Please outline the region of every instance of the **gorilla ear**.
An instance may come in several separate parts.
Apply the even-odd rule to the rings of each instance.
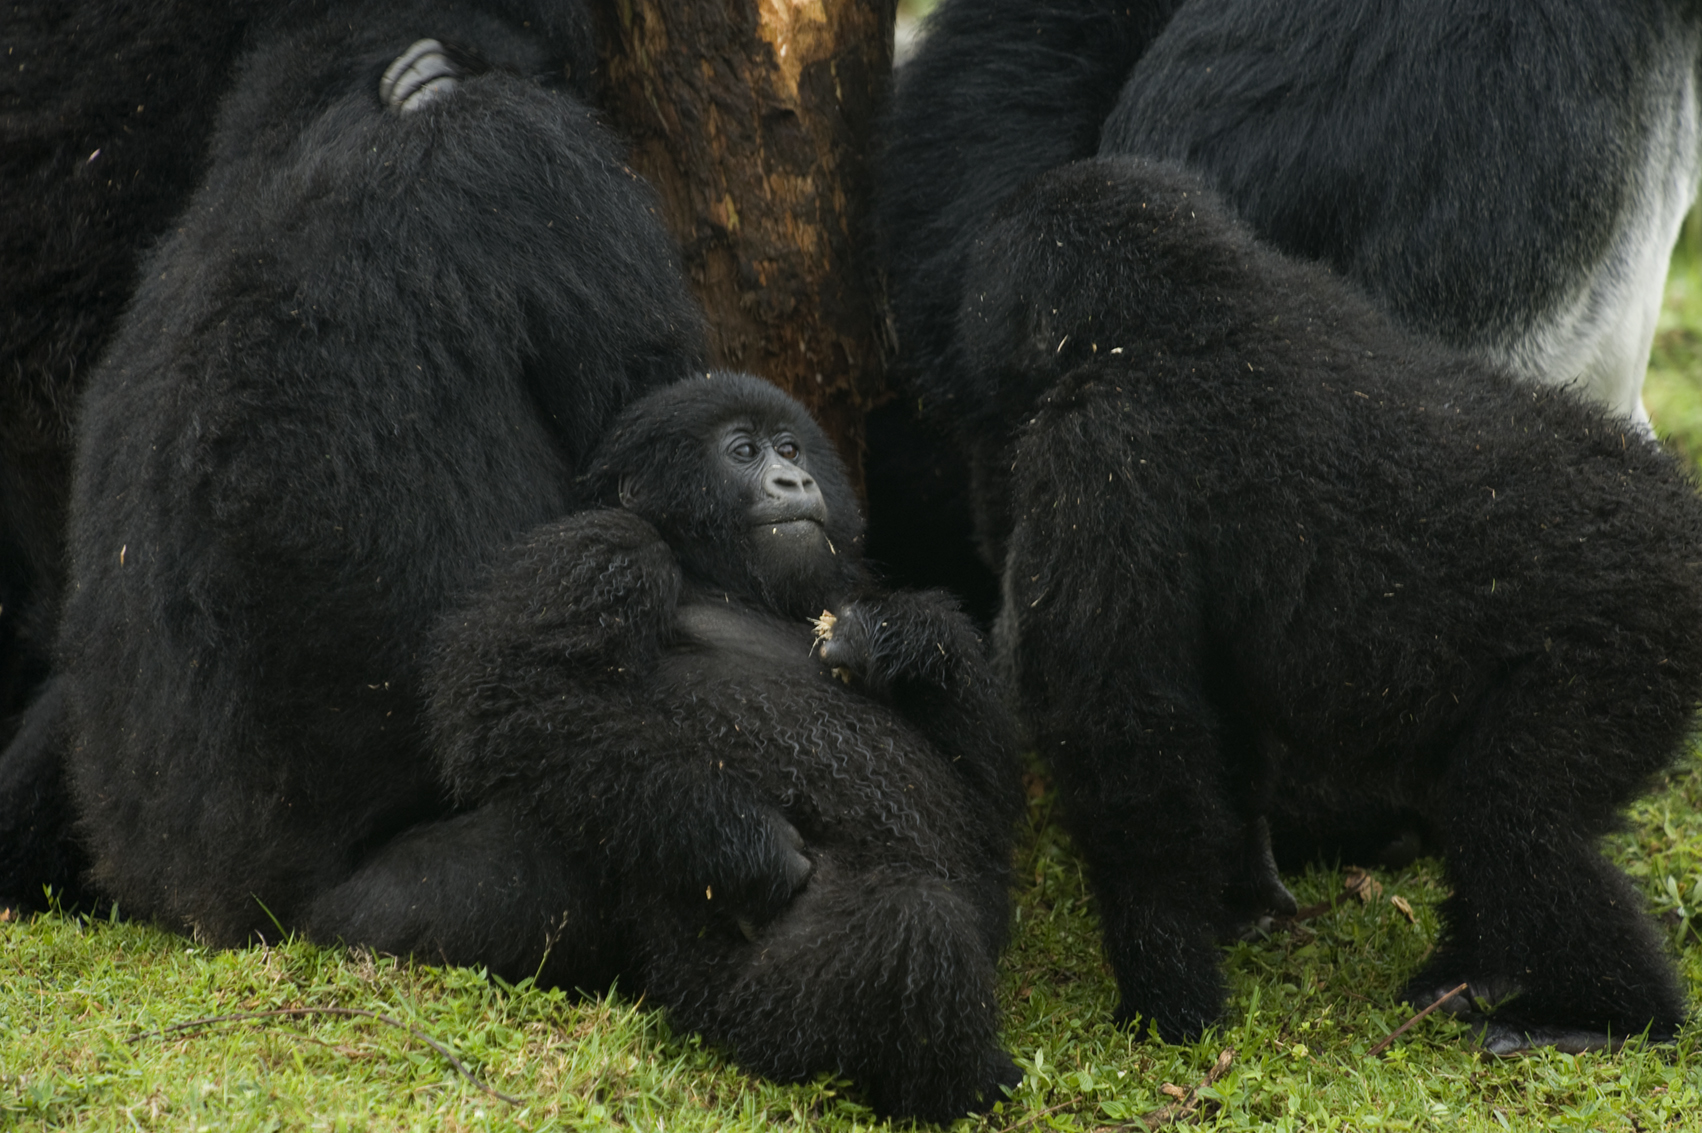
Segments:
[[[617,493],[620,504],[623,508],[630,510],[634,508],[638,501],[638,495],[633,476],[623,476],[618,485]]]

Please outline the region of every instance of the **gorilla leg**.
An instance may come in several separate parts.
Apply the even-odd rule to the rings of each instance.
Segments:
[[[998,1044],[995,968],[981,928],[985,918],[964,895],[973,887],[889,869],[853,874],[824,857],[791,908],[749,943],[728,937],[721,948],[707,947],[696,926],[677,921],[651,939],[646,986],[678,1024],[730,1044],[740,1062],[759,1074],[781,1080],[799,1080],[824,1070],[841,1071],[865,1090],[881,1114],[943,1122],[990,1108],[1021,1075]]]
[[[1475,999],[1506,1002],[1491,1019],[1486,1045],[1498,1054],[1540,1044],[1584,1050],[1648,1031],[1654,1038],[1670,1038],[1685,1019],[1684,997],[1638,892],[1598,851],[1598,839],[1614,826],[1617,813],[1677,747],[1686,723],[1682,707],[1659,704],[1661,676],[1626,670],[1616,687],[1569,685],[1570,669],[1551,655],[1518,668],[1484,703],[1453,754],[1428,817],[1440,836],[1453,892],[1442,907],[1445,928],[1436,955],[1408,985],[1408,999],[1422,1006],[1464,981]]]
[[[1292,893],[1282,881],[1272,849],[1269,822],[1263,815],[1246,818],[1237,856],[1231,863],[1229,882],[1225,890],[1225,903],[1241,925],[1237,935],[1244,939],[1251,939],[1250,932],[1255,933],[1269,927],[1272,916],[1294,916],[1300,909]]]
[[[74,816],[64,769],[64,710],[62,682],[51,680],[23,716],[17,733],[0,754],[0,908],[45,908],[44,887],[51,885],[67,908],[86,899],[79,881],[90,862],[71,832]]]
[[[1217,942],[1232,936],[1238,925],[1237,911],[1226,902],[1230,882],[1248,853],[1247,817],[1239,814],[1222,789],[1223,736],[1208,707],[1189,694],[1124,691],[1120,703],[1104,696],[1092,720],[1078,713],[1041,742],[1041,749],[1057,773],[1071,834],[1086,859],[1100,910],[1104,949],[1119,982],[1118,1022],[1129,1023],[1137,1015],[1154,1022],[1166,1041],[1191,1041],[1220,1016],[1226,994]],[[1263,850],[1254,831],[1254,851]]]
[[[357,942],[386,953],[413,956],[426,962],[483,966],[510,982],[537,974],[540,984],[597,990],[607,987],[617,974],[622,949],[608,923],[594,877],[569,856],[539,846],[538,822],[526,814],[521,800],[499,797],[468,813],[418,826],[383,845],[345,882],[316,899],[309,913],[308,936],[324,943]]]

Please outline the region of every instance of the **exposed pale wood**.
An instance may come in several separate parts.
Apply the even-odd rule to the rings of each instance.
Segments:
[[[694,290],[708,313],[714,364],[758,373],[793,392],[816,414],[858,476],[865,414],[880,390],[885,338],[884,306],[863,233],[875,119],[890,75],[894,0],[596,0],[603,47],[600,100],[614,125],[632,142],[632,163],[660,190],[666,222],[680,242]]]

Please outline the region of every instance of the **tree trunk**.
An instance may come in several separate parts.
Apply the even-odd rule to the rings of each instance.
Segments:
[[[861,229],[867,215],[874,124],[890,75],[894,0],[595,0],[602,42],[602,106],[630,143],[632,164],[660,191],[667,225],[679,240],[693,288],[708,315],[714,365],[751,371],[787,389],[807,405],[835,441],[859,485],[864,415],[880,391],[885,352],[884,300]]]

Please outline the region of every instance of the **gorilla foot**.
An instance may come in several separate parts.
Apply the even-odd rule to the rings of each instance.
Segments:
[[[426,38],[415,42],[387,68],[380,82],[379,94],[383,104],[400,112],[413,112],[450,94],[458,85],[459,71],[451,61],[442,43],[434,39]]]
[[[1482,1019],[1488,1010],[1516,995],[1520,988],[1510,977],[1491,976],[1476,979],[1449,979],[1438,981],[1433,978],[1420,978],[1409,984],[1404,997],[1415,1009],[1423,1010],[1446,995],[1446,999],[1437,1009],[1454,1015],[1476,1019]],[[1463,982],[1467,985],[1464,991],[1454,992]]]
[[[1568,1054],[1577,1054],[1597,1050],[1615,1050],[1627,1041],[1628,1035],[1616,1035],[1588,1029],[1550,1026],[1524,1026],[1512,1024],[1490,1022],[1485,1025],[1482,1035],[1482,1047],[1487,1053],[1500,1057],[1508,1057],[1546,1047]],[[1671,1042],[1671,1038],[1661,1039],[1650,1037],[1657,1042]]]
[[[802,835],[792,824],[771,811],[766,817],[779,843],[778,868],[781,888],[770,893],[769,900],[759,908],[747,911],[761,918],[757,920],[751,915],[736,915],[734,922],[739,931],[747,941],[755,942],[761,926],[771,920],[795,897],[809,879],[814,869],[814,863],[803,853],[804,843]]]
[[[769,819],[781,842],[782,868],[787,886],[793,895],[804,886],[814,869],[813,863],[803,852],[805,844],[803,837],[793,824],[776,814],[770,813]]]
[[[988,1057],[988,1072],[993,1088],[984,1093],[987,1109],[1015,1090],[1023,1079],[1024,1073],[1008,1052],[1001,1049],[990,1053]]]
[[[1429,978],[1413,981],[1405,998],[1420,1011],[1433,1004],[1476,1028],[1485,1052],[1501,1058],[1549,1047],[1569,1055],[1598,1050],[1614,1050],[1640,1035],[1653,1043],[1672,1043],[1678,1023],[1663,1025],[1658,1019],[1623,1027],[1616,1023],[1600,1021],[1573,1023],[1520,1019],[1520,1015],[1537,1014],[1520,996],[1521,987],[1509,977],[1493,976],[1470,980],[1466,989],[1454,994],[1462,980],[1440,982]]]

